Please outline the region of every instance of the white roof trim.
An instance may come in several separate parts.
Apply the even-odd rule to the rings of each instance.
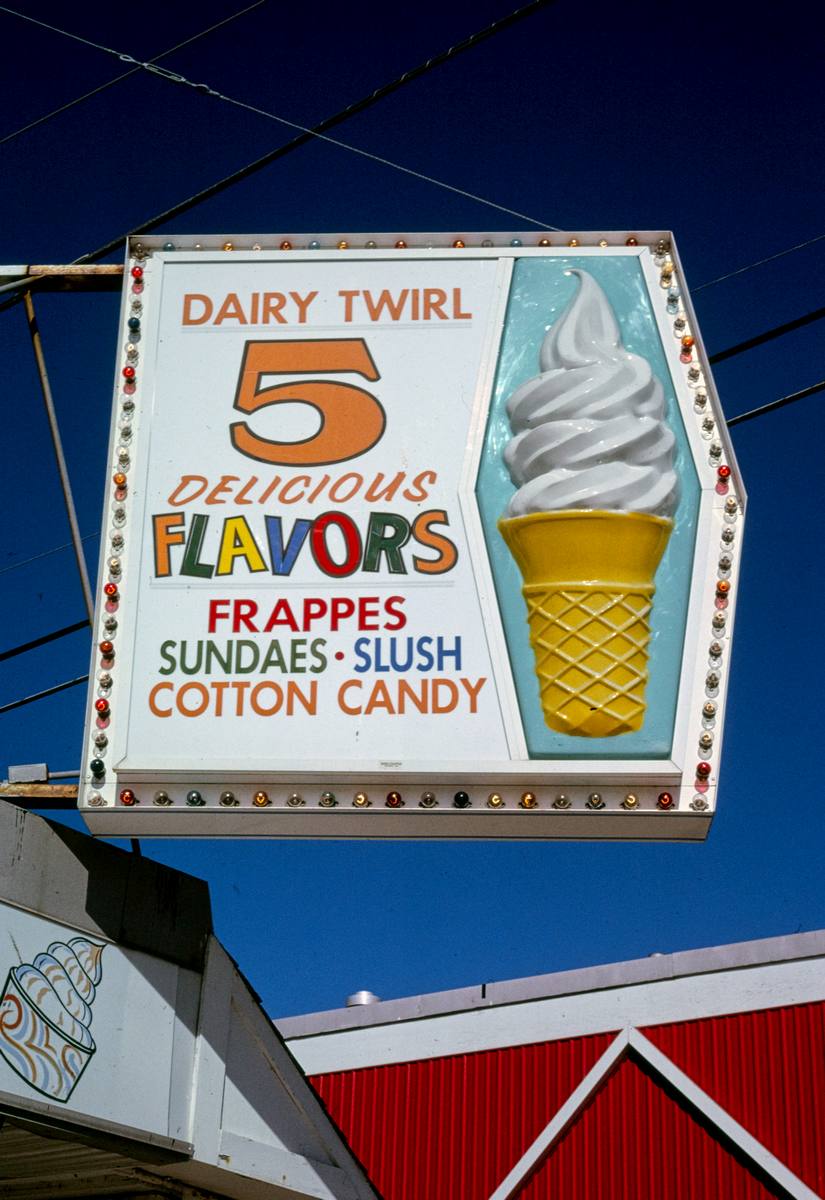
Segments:
[[[288,1046],[308,1076],[474,1052],[617,1031],[629,1025],[642,1027],[825,1000],[825,958],[795,960],[660,980],[500,1005],[354,1029],[334,1030],[291,1040]]]
[[[825,929],[667,954],[653,954],[644,958],[485,984],[278,1019],[276,1023],[282,1035],[289,1040],[320,1034],[482,1009],[540,999],[659,981],[691,975],[703,975],[777,963],[825,958]]]

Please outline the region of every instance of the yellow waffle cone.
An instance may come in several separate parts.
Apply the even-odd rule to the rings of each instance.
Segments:
[[[673,521],[640,513],[570,510],[541,513],[499,520],[498,526],[524,578],[523,588],[545,722],[552,729],[577,736],[604,737],[638,730],[643,724],[654,575],[666,547]]]

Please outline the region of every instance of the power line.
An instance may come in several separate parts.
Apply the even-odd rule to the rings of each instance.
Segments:
[[[97,261],[119,248],[125,238],[149,232],[160,224],[185,212],[289,153],[325,131],[359,113],[407,83],[527,15],[536,9],[556,2],[556,0],[533,0],[533,1],[415,68],[304,132],[282,146],[166,210],[124,234],[75,260],[79,263]],[[824,233],[691,288],[693,294],[824,240]],[[0,313],[17,303],[21,297],[16,296],[0,304]],[[111,53],[119,53],[106,47],[100,47]],[[148,64],[137,64],[135,68],[148,67]],[[16,286],[12,283],[1,290]],[[27,285],[36,283],[34,278]]]
[[[398,77],[310,128],[303,128],[301,133],[286,143],[195,194],[76,260],[78,262],[92,262],[104,257],[120,247],[125,237],[147,233],[161,224],[178,216],[236,183],[241,181],[329,130],[359,114],[423,75],[540,9],[554,4],[558,0],[533,0],[518,9]],[[531,218],[524,218],[541,227],[553,229]]]
[[[89,676],[85,675],[64,682],[34,694],[0,706],[0,715],[58,693],[88,681]]]
[[[137,62],[132,58],[110,48],[36,18],[0,4],[0,11],[16,17],[70,39],[113,55],[123,61]]]
[[[7,143],[21,134],[29,131],[133,75],[144,69],[144,64],[138,64],[129,70],[121,74],[14,131],[0,138],[0,145]],[[176,51],[194,43],[201,38],[264,4],[267,0],[255,0],[255,2],[205,29],[148,60],[148,64],[154,64]],[[1,5],[0,10],[59,33],[65,32],[38,20]],[[71,34],[65,35],[81,41],[87,40]],[[107,49],[92,43],[87,43],[99,49]]]
[[[98,261],[121,247],[124,239],[146,233],[239,182],[354,116],[359,114],[402,87],[541,8],[554,4],[558,0],[532,0],[525,5],[414,68],[311,128],[305,129],[290,141],[99,247],[75,259],[76,264]],[[473,198],[547,229],[556,228],[470,194],[433,179],[433,183]],[[0,292],[24,286],[29,287],[36,285],[37,279],[33,278],[0,286]],[[0,313],[20,303],[21,294],[17,293],[0,304]],[[346,146],[355,152],[370,157],[367,152]],[[137,64],[151,70],[150,63]],[[268,114],[264,114],[276,120],[281,119]],[[395,164],[402,171],[409,170]],[[178,81],[188,82],[179,77]]]
[[[804,249],[825,239],[825,232],[806,241],[790,247],[725,274],[690,289],[692,294],[696,293],[714,285],[776,260],[798,250]]]
[[[4,651],[0,652],[0,662],[4,661],[37,648],[83,629],[90,628],[90,621],[86,619],[24,643]]]
[[[533,0],[531,2],[415,68],[309,129],[299,126],[303,130],[302,134],[221,180],[152,218],[119,237],[74,261],[79,262],[95,261],[117,249],[126,237],[148,232],[164,221],[179,215],[235,183],[240,181],[332,127],[364,110],[402,86],[513,23],[537,9],[556,2],[556,0]],[[103,86],[109,86],[141,69],[150,70],[153,64],[161,58],[186,45],[214,29],[257,6],[254,4],[192,38],[141,64],[132,57],[50,25],[4,6],[0,6],[0,11],[4,11],[116,56],[121,60],[136,63],[134,68]],[[824,233],[771,255],[755,261],[692,288],[693,294],[824,240]],[[156,71],[173,82],[181,82],[257,112],[262,111],[214,92],[205,85],[194,84],[171,72]],[[18,298],[14,298],[0,305],[1,312],[16,303]],[[548,229],[556,229],[525,216],[532,223]],[[94,94],[93,91],[64,107],[68,107]],[[358,153],[367,153],[342,143],[334,142]],[[271,119],[283,121],[272,113],[262,113]],[[65,109],[60,109],[40,119],[45,120]],[[481,198],[472,196],[484,203],[489,203]],[[15,286],[6,284],[3,290]],[[430,180],[439,185],[439,180]],[[512,215],[522,216],[514,211]]]
[[[819,392],[825,390],[825,379],[809,387],[776,400],[757,408],[738,415],[728,419],[726,423],[730,427],[786,406]]]
[[[51,111],[39,117],[8,134],[0,138],[0,145],[5,144],[22,134],[30,131],[51,119],[67,111],[83,101],[91,98],[119,82],[126,79],[141,69],[136,67],[113,78]]]
[[[398,163],[394,161],[315,131],[295,122],[226,95],[209,88],[206,94],[215,98],[315,137],[340,149],[344,149],[377,163],[391,168],[507,214],[529,222],[543,229],[558,231],[558,227],[549,225],[518,211]]]
[[[800,328],[812,323],[825,317],[825,307],[821,307],[803,316],[773,328],[722,351],[715,353],[709,357],[709,362],[713,364],[723,361]]]
[[[15,563],[12,563],[0,568],[0,575],[13,570],[21,568],[34,562],[73,547],[73,543],[69,542],[46,550]],[[82,536],[81,541],[87,541],[100,536],[99,531]]]
[[[255,2],[170,48],[144,63],[138,63],[130,70],[122,74],[13,132],[0,140],[0,145],[56,116],[113,85],[144,69],[151,69],[155,63],[172,53],[189,45],[266,2],[266,0],[255,0]],[[4,6],[0,6],[1,10],[78,40],[85,40]],[[22,300],[22,292],[18,292],[7,301],[0,303],[0,313],[12,307]],[[20,287],[23,281],[13,281],[0,286],[0,292],[15,291]],[[26,281],[26,287],[30,288],[38,284],[38,276]],[[112,50],[117,57],[137,62],[129,56],[123,56]],[[89,44],[101,49],[107,49],[90,42]],[[119,238],[112,248],[121,243]]]

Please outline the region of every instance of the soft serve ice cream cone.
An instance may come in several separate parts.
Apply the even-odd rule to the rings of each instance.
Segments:
[[[521,572],[545,723],[554,730],[580,736],[609,736],[639,729],[643,723],[654,575],[670,538],[679,485],[673,467],[674,435],[664,421],[664,389],[646,360],[626,350],[609,301],[593,278],[584,271],[571,271],[579,280],[578,294],[542,340],[539,375],[520,386],[506,406],[514,435],[503,454],[517,490],[498,526]]]

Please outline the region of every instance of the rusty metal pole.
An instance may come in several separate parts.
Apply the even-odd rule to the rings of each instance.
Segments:
[[[30,291],[26,291],[24,297],[26,313],[55,455],[69,523],[74,550],[89,622],[93,625],[94,615],[94,603],[86,564],[64,455],[43,352],[42,344]]]

